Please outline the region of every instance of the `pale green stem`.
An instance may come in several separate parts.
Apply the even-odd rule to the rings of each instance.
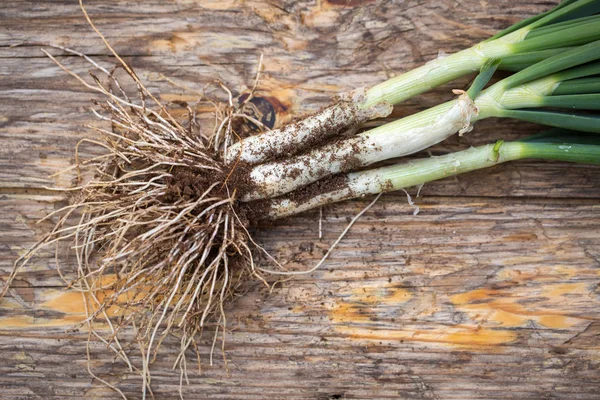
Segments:
[[[479,169],[486,168],[504,162],[522,158],[523,150],[520,143],[508,143],[495,150],[495,145],[488,145],[442,156],[423,159],[397,165],[375,169],[367,171],[350,173],[346,175],[346,184],[341,188],[317,195],[313,197],[302,201],[297,201],[292,198],[281,198],[272,200],[269,215],[274,219],[291,215],[324,205],[370,194],[393,191],[460,174]]]
[[[468,49],[443,57],[432,60],[417,68],[374,86],[368,90],[362,107],[370,107],[381,102],[396,104],[458,78],[479,71],[487,60],[506,57],[514,53],[512,44],[522,41],[531,29],[526,27],[507,35],[492,41],[480,43]]]

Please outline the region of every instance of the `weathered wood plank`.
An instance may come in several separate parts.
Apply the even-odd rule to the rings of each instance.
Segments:
[[[567,398],[593,399],[600,381],[597,375],[598,327],[600,223],[596,201],[425,198],[419,202],[421,213],[414,217],[401,196],[387,196],[361,219],[322,270],[280,285],[269,296],[260,284],[249,284],[249,294],[232,305],[229,313],[232,326],[227,345],[231,376],[227,378],[220,361],[200,377],[192,376],[192,386],[184,389],[188,393],[204,393],[220,398],[319,398],[339,394],[351,398],[466,398],[506,398],[506,385],[511,385],[511,398],[540,398],[551,395]],[[14,374],[25,376],[22,351],[36,370],[28,371],[63,391],[65,377],[75,374],[72,396],[86,389],[111,396],[96,385],[90,389],[81,362],[84,334],[60,334],[83,316],[79,295],[54,288],[15,288],[27,307],[13,300],[3,300],[1,321],[4,358],[12,360],[0,375],[0,385],[9,385]],[[318,241],[317,214],[311,212],[258,233],[258,238],[281,259],[309,268],[344,226],[347,217],[366,205],[364,200],[325,210],[323,223],[324,241]],[[169,343],[155,368],[158,394],[173,399],[178,374],[168,372],[168,365],[176,351],[177,343]],[[93,354],[101,359],[93,364],[107,376],[123,382],[123,387],[135,397],[137,378],[129,377],[98,347]],[[42,387],[34,383],[27,388],[44,393]],[[29,271],[23,278],[36,276]]]
[[[358,222],[322,270],[278,285],[270,294],[257,282],[247,282],[248,294],[230,306],[227,348],[228,374],[218,354],[212,367],[204,363],[203,375],[190,374],[190,385],[182,389],[188,398],[250,399],[421,398],[455,399],[534,398],[597,399],[600,340],[600,262],[600,168],[527,161],[425,185],[419,215],[413,216],[403,194],[387,194]],[[166,101],[194,97],[159,79],[159,72],[197,90],[218,77],[239,93],[251,86],[260,54],[264,54],[265,69],[258,94],[282,105],[277,121],[324,106],[336,92],[374,83],[436,57],[439,51],[452,52],[482,39],[513,22],[551,7],[547,1],[522,2],[313,1],[147,1],[140,5],[119,1],[87,1],[90,14],[120,54],[124,55],[151,89]],[[44,57],[37,46],[8,47],[25,42],[52,42],[89,53],[108,66],[115,61],[86,24],[75,1],[18,1],[0,11],[0,277],[6,276],[14,260],[50,227],[34,222],[64,203],[64,197],[42,187],[69,183],[72,176],[47,177],[73,164],[73,148],[81,138],[93,136],[84,126],[92,120],[86,110],[93,95]],[[14,295],[0,301],[0,397],[10,399],[115,398],[115,394],[90,378],[85,369],[86,331],[65,332],[84,316],[80,295],[65,290],[55,271],[55,261],[50,251],[41,253],[15,284]],[[367,200],[359,200],[323,209],[323,240],[318,239],[319,211],[306,213],[256,232],[257,239],[280,259],[305,268],[312,266]],[[436,154],[504,138],[512,139],[540,129],[529,124],[484,121],[466,138],[454,138],[431,149]],[[141,382],[101,345],[92,344],[93,369],[133,398],[138,398]],[[171,339],[154,367],[154,388],[158,398],[178,398],[179,373],[170,369],[179,346]],[[399,106],[393,117],[404,115],[451,98],[450,88],[466,86],[467,78]],[[60,60],[84,76],[89,68],[78,58],[60,56]],[[73,278],[72,265],[63,252],[59,258],[67,278]],[[210,347],[207,337],[199,349],[206,361]]]
[[[456,399],[554,398],[595,399],[598,382],[596,349],[585,344],[598,335],[598,326],[592,324],[575,338],[568,332],[551,334],[533,329],[521,329],[534,337],[526,346],[500,346],[494,349],[481,350],[471,347],[458,347],[446,350],[440,344],[391,341],[371,342],[356,340],[349,346],[347,338],[331,334],[317,323],[297,325],[281,320],[267,324],[270,344],[265,344],[265,326],[252,322],[230,335],[228,352],[230,376],[223,369],[221,360],[213,367],[206,367],[202,378],[191,375],[191,385],[183,389],[189,397],[235,399],[289,398],[294,399],[319,398],[433,398]],[[93,398],[115,398],[112,394],[99,387],[89,388],[84,364],[75,358],[85,339],[78,334],[55,339],[36,337],[22,337],[14,340],[21,349],[13,352],[0,350],[6,362],[1,367],[3,380],[28,380],[27,390],[32,394],[20,398],[60,398],[86,395]],[[157,377],[157,395],[161,398],[177,398],[177,374],[168,372],[168,361],[163,359],[161,372]],[[94,366],[113,382],[119,380],[119,363],[112,364],[102,349],[96,348],[93,355],[101,359]],[[135,394],[137,380],[122,384],[128,394]],[[36,372],[45,365],[54,366],[52,374]],[[298,327],[315,332],[307,334],[296,334]],[[300,354],[289,357],[289,348],[296,348]],[[11,383],[12,393],[23,395],[28,392],[14,392],[15,385]],[[346,375],[357,377],[352,380],[343,380]],[[45,347],[37,345],[41,339]],[[64,386],[65,379],[72,383]]]

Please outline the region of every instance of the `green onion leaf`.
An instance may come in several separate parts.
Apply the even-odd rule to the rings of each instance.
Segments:
[[[550,10],[518,22],[500,32],[488,39],[488,41],[494,40],[525,27],[531,26],[531,28],[540,27],[552,23],[551,15],[556,15],[556,18],[561,18],[565,15],[564,11],[558,15],[559,10],[563,10],[574,3],[584,3],[583,1],[571,0],[564,0],[561,4]],[[588,5],[580,4],[578,8]],[[568,12],[574,12],[573,7]]]
[[[572,49],[574,47],[565,47],[561,48],[556,48],[523,53],[507,56],[502,58],[498,69],[506,71],[517,72],[552,56],[561,54]]]
[[[554,90],[553,95],[566,95],[579,94],[596,93],[600,93],[600,77],[586,77],[588,78],[583,78],[563,81],[559,83],[556,89]]]
[[[490,59],[486,61],[482,67],[480,72],[474,80],[470,88],[468,89],[467,94],[470,98],[474,100],[479,94],[487,84],[497,69],[501,62],[501,60]]]
[[[600,135],[592,133],[583,132],[555,128],[533,135],[518,140],[521,142],[533,142],[556,143],[567,143],[588,144],[600,146]]]
[[[600,61],[588,63],[575,67],[562,71],[556,74],[557,78],[561,81],[566,81],[574,79],[583,78],[595,75],[600,74]]]
[[[586,44],[592,41],[600,39],[600,24],[597,18],[590,21],[580,23],[576,23],[564,28],[529,39],[524,40],[513,44],[512,47],[514,51],[520,53],[553,48]]]
[[[595,60],[600,59],[600,41],[596,41],[575,48],[542,61],[531,66],[503,80],[503,87],[507,89],[529,82],[560,71],[587,63]]]
[[[531,23],[529,27],[533,29],[559,23],[592,15],[600,12],[600,1],[596,0],[580,0],[578,1],[565,1],[546,14]]]
[[[528,33],[525,40],[530,40],[534,38],[539,37],[544,35],[561,31],[566,28],[570,28],[576,25],[587,23],[600,20],[600,15],[593,15],[584,17],[555,24],[545,27],[535,29]]]
[[[541,106],[556,108],[574,109],[581,110],[600,110],[600,94],[596,93],[592,94],[562,95],[545,96],[541,98]]]
[[[554,127],[594,133],[600,133],[600,116],[597,115],[577,114],[561,112],[536,110],[502,110],[499,116],[513,118],[525,121]]]

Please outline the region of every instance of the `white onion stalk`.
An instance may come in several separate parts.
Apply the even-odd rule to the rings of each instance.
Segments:
[[[334,104],[297,122],[287,124],[282,128],[265,132],[259,135],[253,136],[232,145],[226,153],[226,164],[238,161],[251,164],[257,164],[279,155],[292,152],[299,146],[308,147],[332,136],[336,135],[349,126],[358,125],[369,120],[388,116],[394,108],[390,103],[383,101],[367,107],[360,106],[365,102],[366,89],[361,88],[347,94],[339,95],[340,100]]]

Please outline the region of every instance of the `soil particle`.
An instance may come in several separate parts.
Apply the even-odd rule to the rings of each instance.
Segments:
[[[188,201],[198,198],[216,181],[222,180],[219,171],[209,175],[204,171],[194,171],[194,169],[178,167],[171,172],[171,176],[167,178],[167,185],[166,192],[161,201],[167,203],[174,203],[182,199]]]
[[[279,130],[278,137],[287,137],[289,140],[282,142],[278,140],[274,141],[266,141],[262,143],[268,146],[251,150],[250,153],[267,161],[275,161],[288,158],[304,151],[324,142],[332,136],[336,136],[349,126],[357,125],[367,119],[364,114],[360,112],[354,103],[340,101],[330,106],[321,109],[317,112],[305,117],[300,120],[295,120]],[[317,116],[327,113],[330,110],[330,116],[320,121]]]
[[[286,195],[291,200],[299,204],[303,203],[319,195],[343,189],[348,187],[346,174],[339,174],[331,176],[325,178],[306,186],[298,189]]]

